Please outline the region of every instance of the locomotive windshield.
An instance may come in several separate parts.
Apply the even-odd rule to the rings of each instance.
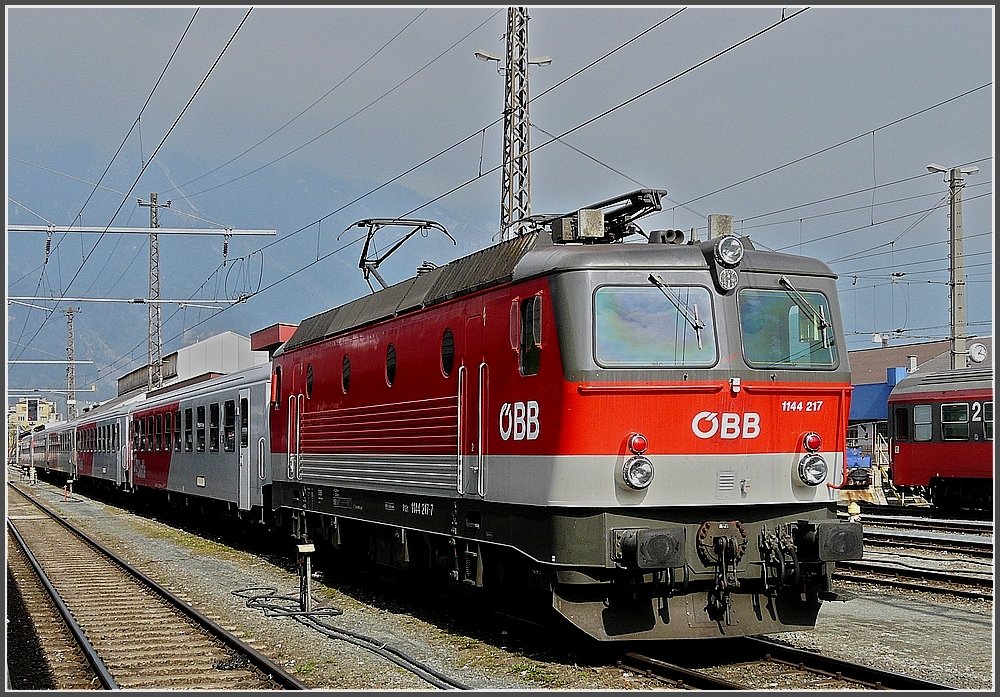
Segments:
[[[837,355],[829,323],[823,319],[832,317],[827,299],[822,293],[805,291],[793,293],[785,290],[772,290],[747,288],[739,291],[738,306],[744,356],[748,366],[761,368],[832,369],[837,365]]]
[[[645,367],[712,366],[717,360],[715,328],[709,291],[704,287],[652,285],[648,287],[622,286],[607,286],[597,289],[594,298],[595,337],[595,361],[603,367]]]

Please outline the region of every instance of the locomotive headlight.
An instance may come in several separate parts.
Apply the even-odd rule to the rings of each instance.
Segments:
[[[744,255],[744,246],[740,239],[734,235],[729,234],[721,236],[716,244],[714,250],[715,258],[719,263],[729,267],[734,267],[739,264]]]
[[[639,490],[647,488],[651,482],[653,478],[654,471],[652,463],[649,459],[641,455],[637,455],[626,460],[623,465],[621,471],[621,482],[628,488],[634,490]]]
[[[828,465],[822,456],[814,453],[811,453],[804,456],[799,462],[797,470],[798,476],[802,483],[808,486],[817,486],[822,483],[826,479],[828,472]]]

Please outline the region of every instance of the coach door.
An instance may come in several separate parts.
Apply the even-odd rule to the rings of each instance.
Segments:
[[[66,436],[69,441],[69,454],[70,480],[77,481],[79,480],[78,471],[79,473],[78,462],[78,453],[76,445],[76,437],[77,431],[75,428],[67,431]]]
[[[133,462],[132,433],[133,424],[131,414],[126,417],[122,417],[120,421],[121,425],[121,436],[119,439],[119,466],[117,470],[116,483],[123,485],[127,488],[131,485],[132,479]]]
[[[250,494],[252,462],[250,444],[252,436],[250,432],[250,425],[252,421],[250,414],[250,390],[246,388],[239,391],[239,408],[237,414],[237,429],[239,441],[239,509],[244,510],[250,510]]]
[[[485,496],[487,435],[486,413],[488,384],[488,369],[482,349],[483,317],[478,315],[467,319],[462,364],[459,369],[460,435],[460,446],[459,450],[460,470],[459,492],[468,495]]]

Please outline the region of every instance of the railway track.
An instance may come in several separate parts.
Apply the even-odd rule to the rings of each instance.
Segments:
[[[875,504],[863,500],[858,502],[864,516],[918,517],[942,519],[948,520],[952,519],[992,521],[993,517],[993,509],[976,510],[972,509],[955,511],[950,511],[930,506],[913,505]],[[838,506],[842,512],[846,511],[847,504],[845,503]]]
[[[748,637],[727,640],[726,655],[734,658],[716,666],[691,667],[704,662],[705,653],[699,653],[701,660],[690,660],[690,656],[669,660],[660,656],[628,652],[619,663],[622,667],[657,679],[678,689],[739,690],[840,690],[844,689],[909,690],[951,690],[955,688],[939,683],[881,670],[791,647],[761,637]],[[735,680],[726,676],[732,674],[742,676]]]
[[[985,540],[973,537],[961,538],[951,538],[919,536],[904,533],[870,530],[864,530],[864,542],[867,549],[871,547],[884,547],[914,549],[953,553],[976,558],[992,558],[994,554],[993,544],[992,540]]]
[[[939,532],[988,535],[993,535],[993,521],[950,520],[937,518],[916,518],[862,514],[862,523],[867,527],[913,530],[927,530]],[[846,517],[845,513],[840,517]]]
[[[984,574],[980,575],[954,571],[946,571],[895,565],[871,561],[838,562],[832,578],[850,581],[890,586],[903,589],[939,593],[968,598],[993,600],[993,578]]]
[[[780,658],[775,657],[764,662],[760,660],[753,663],[753,672],[768,675],[775,685],[787,685],[796,689],[868,689],[864,682],[840,679],[836,674],[847,675],[853,674],[842,668],[831,668],[826,671],[832,675],[823,674],[822,668],[812,669],[802,669],[797,667],[800,660],[794,666],[782,664]],[[670,661],[662,657],[648,656],[653,661],[664,665],[649,665],[649,660],[644,667],[639,661],[642,659],[629,660],[628,667],[637,673],[649,676],[657,675],[658,679],[680,688],[693,689],[762,689],[768,686],[757,687],[749,686],[741,682],[739,668],[732,672],[737,676],[729,679],[687,666],[679,665],[678,667],[690,672],[675,672],[673,678],[662,677],[669,668]],[[280,602],[274,603],[273,589],[255,589],[259,591],[269,590],[271,593],[255,592],[237,593],[248,600],[248,606],[261,607],[257,602],[258,597],[263,598],[276,607],[284,604]],[[332,625],[320,626],[327,624],[316,617],[304,617],[301,621],[319,632],[326,634],[327,630],[336,631]],[[368,650],[375,650],[380,647],[365,646],[366,638],[361,635],[353,635],[361,640],[357,645]],[[931,683],[924,683],[922,687],[913,689],[950,689],[943,686],[935,686]],[[296,614],[294,608],[288,606],[281,611],[287,610],[288,614]],[[327,635],[340,640],[351,640],[344,635],[335,636]],[[727,646],[735,646],[734,640],[726,639]],[[804,652],[808,658],[816,655],[809,652]],[[925,586],[920,585],[919,590],[930,590]],[[456,682],[449,687],[463,687]],[[895,684],[887,681],[882,683],[887,686]],[[14,508],[12,504],[10,511],[14,516]],[[393,660],[391,656],[383,655],[389,660]],[[382,646],[391,652],[393,648]],[[878,684],[878,680],[872,681],[872,685]],[[447,689],[447,685],[436,685]],[[908,689],[887,687],[886,689]],[[890,677],[895,674],[885,673]]]
[[[136,570],[118,556],[74,528],[49,509],[9,483],[7,523],[10,559],[19,559],[9,567],[19,588],[30,590],[26,593],[40,610],[45,602],[57,610],[62,628],[47,649],[59,655],[71,654],[73,660],[64,661],[62,689],[84,689],[257,690],[306,689],[305,685],[245,643]],[[36,591],[39,586],[45,589],[47,600]]]

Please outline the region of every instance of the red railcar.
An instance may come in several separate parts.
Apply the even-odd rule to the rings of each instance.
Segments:
[[[912,375],[899,382],[891,392],[889,399],[891,450],[891,480],[895,486],[922,494],[936,507],[991,509],[994,476],[993,429],[993,369],[979,367]]]
[[[379,564],[440,574],[466,586],[537,589],[569,621],[600,640],[704,637],[798,630],[814,625],[822,599],[836,596],[830,583],[834,560],[861,558],[861,526],[836,520],[837,490],[844,482],[850,375],[833,273],[816,259],[755,250],[748,239],[731,236],[685,244],[677,231],[652,231],[643,245],[622,242],[639,231],[633,220],[659,208],[661,190],[644,190],[565,215],[535,218],[535,230],[303,321],[273,359],[271,422],[273,501],[279,519],[300,539],[358,552]]]

